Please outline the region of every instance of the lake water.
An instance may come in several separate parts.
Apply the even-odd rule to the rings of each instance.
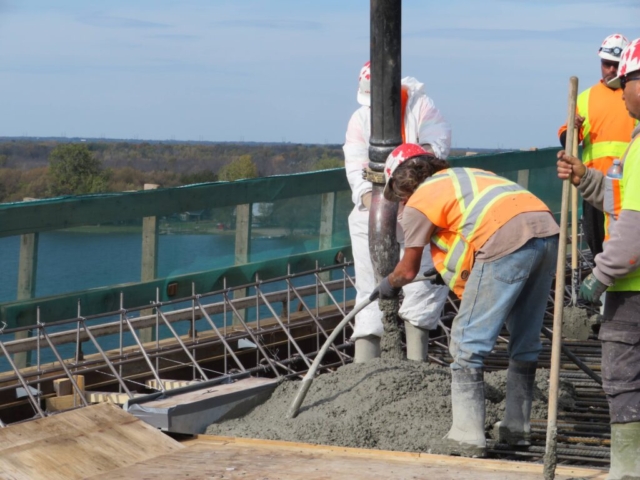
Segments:
[[[41,232],[39,239],[36,293],[37,297],[53,295],[110,285],[140,281],[141,233],[113,233],[103,234],[68,232]],[[233,265],[234,261],[235,235],[210,235],[177,234],[159,236],[158,277],[213,269]],[[270,258],[285,257],[318,249],[318,240],[287,236],[283,237],[256,237],[252,239],[250,261],[257,261]],[[0,302],[16,300],[19,247],[19,237],[0,238]],[[120,340],[117,336],[100,338],[101,346],[106,349],[117,348]],[[73,345],[67,345],[59,349],[65,358],[73,355]],[[186,333],[189,327],[188,322],[181,322],[174,327],[181,334]],[[265,285],[265,291],[285,289],[286,284]],[[44,348],[42,361],[53,361],[53,353]],[[84,354],[96,353],[92,344],[83,344]],[[211,329],[202,319],[196,326],[201,331]],[[134,345],[133,337],[127,333],[124,345]],[[219,315],[214,320],[220,327],[226,320]],[[160,328],[161,337],[169,336],[170,332],[164,327]],[[295,283],[299,285],[309,283],[309,279],[298,279]],[[263,306],[259,315],[269,316],[268,310]],[[255,318],[255,309],[249,309],[248,318]],[[315,307],[315,298],[308,298],[308,305]],[[7,368],[6,361],[0,362],[0,370]],[[335,292],[335,296],[341,300],[343,292]],[[354,298],[351,292],[347,298]],[[230,315],[226,321],[231,323]],[[221,300],[212,298],[207,301]]]
[[[134,233],[91,234],[66,232],[48,232],[40,234],[39,240],[36,297],[53,295],[102,286],[140,281],[141,249],[141,235]],[[160,235],[159,240],[158,277],[213,269],[233,265],[235,236],[231,235]],[[260,237],[252,239],[251,262],[270,258],[283,257],[318,249],[318,239],[307,240],[294,237],[281,237],[277,238]],[[16,300],[19,246],[19,237],[0,238],[0,264],[2,271],[0,278],[0,302]]]

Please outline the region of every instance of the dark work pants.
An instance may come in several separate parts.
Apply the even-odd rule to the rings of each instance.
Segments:
[[[605,235],[605,222],[604,213],[587,202],[583,200],[583,217],[582,226],[586,242],[595,259],[595,256],[603,251],[603,243]]]
[[[606,394],[610,409],[611,423],[627,423],[640,421],[640,292],[607,292],[605,302],[604,321],[599,332],[599,338],[602,342],[602,366],[603,388]]]

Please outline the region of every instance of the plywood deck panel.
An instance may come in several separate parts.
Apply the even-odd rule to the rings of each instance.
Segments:
[[[477,480],[539,480],[542,476],[542,465],[494,460],[485,460],[422,454],[321,446],[286,442],[206,436],[201,435],[192,441],[185,442],[187,448],[124,468],[91,477],[91,480],[156,480],[160,478],[185,479],[301,480],[332,480],[347,479],[351,480],[398,479]],[[567,480],[572,477],[579,477],[595,480],[604,480],[606,475],[602,470],[559,467],[556,476],[557,480]]]
[[[83,478],[129,465],[161,455],[185,449],[183,445],[127,413],[117,406],[109,404],[100,404],[70,411],[40,419],[9,426],[0,430],[0,477],[4,479],[25,479],[69,480]]]

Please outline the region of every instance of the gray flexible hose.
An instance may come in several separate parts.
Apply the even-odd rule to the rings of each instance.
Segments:
[[[318,368],[326,353],[332,343],[352,318],[376,299],[366,299],[355,306],[351,312],[344,318],[332,332],[326,340],[313,362],[307,373],[304,377],[288,412],[288,418],[294,419],[298,414],[300,407],[312,383]],[[434,271],[428,271],[429,276],[419,275],[410,283],[427,280],[432,280],[435,275]]]

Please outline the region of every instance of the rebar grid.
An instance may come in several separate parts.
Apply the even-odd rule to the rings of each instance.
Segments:
[[[130,399],[134,394],[127,385],[142,386],[137,377],[154,377],[159,391],[166,391],[161,373],[170,369],[160,367],[160,361],[168,362],[170,354],[184,354],[189,361],[177,362],[180,368],[193,368],[192,380],[209,380],[206,370],[220,376],[228,376],[233,372],[228,367],[229,356],[241,373],[265,373],[265,365],[277,378],[300,376],[310,364],[315,353],[305,353],[290,330],[303,326],[311,328],[318,339],[327,339],[327,331],[322,325],[318,301],[322,291],[331,300],[329,306],[342,313],[347,307],[346,301],[348,290],[354,287],[354,281],[348,274],[349,262],[295,274],[288,268],[288,275],[264,281],[257,277],[253,283],[230,288],[226,288],[226,279],[222,290],[197,294],[193,285],[191,296],[164,302],[159,301],[160,293],[156,291],[155,299],[148,304],[128,309],[123,308],[124,298],[121,292],[119,310],[85,317],[82,313],[82,303],[78,302],[77,317],[48,324],[40,319],[40,310],[37,311],[38,324],[12,329],[0,328],[0,353],[6,357],[10,368],[4,377],[0,392],[7,392],[20,386],[25,390],[29,405],[39,419],[49,413],[41,407],[44,397],[43,387],[52,386],[55,379],[68,378],[81,406],[88,405],[83,393],[74,376],[97,372],[117,382],[119,392],[124,391]],[[12,350],[24,349],[25,340],[9,340],[14,332],[32,330],[36,337],[29,339],[36,350],[36,366],[23,369],[17,368],[11,357]],[[201,347],[207,348],[218,344],[223,346],[224,372],[215,372],[202,366],[195,352]],[[257,367],[246,368],[238,357],[241,348],[233,349],[229,341],[247,338],[255,345]],[[282,333],[286,336],[287,358],[279,358],[280,350],[269,345],[263,337]],[[344,352],[346,337],[344,333],[342,343],[331,346],[339,361],[325,364],[324,370],[351,361],[351,357]],[[309,315],[310,320],[291,322],[290,306],[296,299]],[[105,352],[97,338],[114,333],[118,335],[118,349]],[[155,327],[155,340],[144,344],[136,331],[148,326],[150,321]],[[146,373],[138,373],[134,376],[124,375],[124,365],[146,363]],[[195,319],[204,319],[211,335],[206,339],[196,336]],[[246,322],[240,310],[247,307],[253,302],[257,313],[255,322]],[[81,343],[90,341],[96,349],[98,357],[84,359]],[[231,299],[233,291],[253,287],[256,293],[241,299]],[[266,285],[284,281],[287,290],[268,293],[262,291]],[[190,321],[190,334],[180,335],[171,323]],[[49,348],[56,360],[51,364],[42,365],[42,348]],[[72,344],[75,348],[73,358],[64,359],[60,351],[60,346]],[[318,274],[333,271],[340,272],[342,279],[326,281]],[[293,280],[303,277],[314,278],[315,285],[294,286]],[[160,325],[167,327],[172,346],[160,341]],[[86,322],[112,318],[117,317],[119,321],[89,327]],[[190,301],[192,307],[168,312],[164,308]],[[217,325],[210,312],[221,312],[223,316],[222,326]],[[50,330],[74,324],[76,328],[58,333]],[[202,300],[220,295],[223,299],[205,305]],[[124,336],[128,332],[136,345],[125,346]],[[227,315],[231,311],[234,327],[229,329]],[[310,296],[315,296],[315,313],[309,305]],[[333,293],[340,290],[343,298],[340,302]],[[304,364],[303,371],[296,370],[300,359]],[[278,314],[276,306],[282,302],[282,315]],[[268,311],[269,317],[263,318],[262,306]],[[149,315],[142,315],[143,311],[154,311]],[[296,355],[291,355],[291,346],[295,348]],[[7,425],[0,418],[0,428]]]

